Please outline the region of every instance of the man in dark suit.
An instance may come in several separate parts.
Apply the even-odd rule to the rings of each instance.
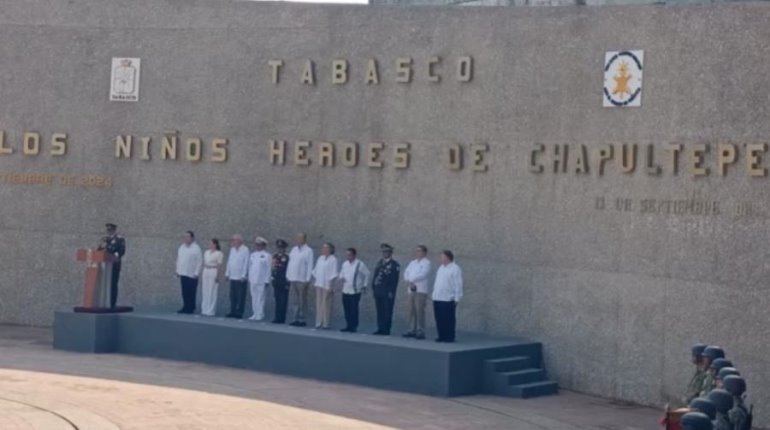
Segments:
[[[382,258],[378,261],[374,270],[372,289],[376,307],[378,329],[372,334],[377,335],[389,335],[391,330],[392,321],[395,297],[400,277],[400,264],[396,261],[392,259],[393,247],[383,242],[380,247],[382,254]]]

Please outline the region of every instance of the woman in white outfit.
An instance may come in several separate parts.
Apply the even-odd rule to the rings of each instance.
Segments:
[[[204,252],[203,259],[204,266],[202,276],[202,287],[201,310],[201,314],[207,316],[214,316],[216,311],[216,306],[218,290],[218,281],[220,269],[223,262],[224,256],[220,249],[220,245],[218,239],[211,239],[208,249]]]
[[[329,329],[333,300],[333,282],[338,276],[338,263],[334,253],[334,245],[328,242],[323,244],[321,251],[321,255],[318,259],[312,273],[314,284],[316,291],[316,328]]]

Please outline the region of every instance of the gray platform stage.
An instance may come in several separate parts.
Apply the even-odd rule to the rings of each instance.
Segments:
[[[540,343],[514,338],[497,338],[474,334],[458,333],[458,342],[451,344],[405,339],[398,336],[383,337],[366,334],[352,334],[287,326],[191,315],[143,314],[85,314],[68,311],[56,311],[54,327],[54,348],[80,352],[105,353],[113,352],[226,366],[409,392],[440,396],[453,396],[487,392],[523,397],[551,394],[557,390],[556,384],[545,380],[545,373],[541,366],[542,348]]]

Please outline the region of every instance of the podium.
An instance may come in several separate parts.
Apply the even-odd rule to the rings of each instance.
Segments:
[[[113,263],[118,260],[113,255],[108,253],[104,250],[86,249],[78,249],[76,255],[76,260],[86,264],[84,289],[82,305],[74,308],[74,312],[87,313],[108,313],[129,312],[133,311],[133,307],[123,306],[117,306],[114,308],[109,307],[110,289]]]

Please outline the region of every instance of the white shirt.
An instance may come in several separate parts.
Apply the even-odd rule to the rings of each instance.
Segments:
[[[415,284],[417,288],[417,292],[427,294],[429,289],[429,277],[431,268],[431,264],[430,260],[426,258],[416,259],[411,261],[404,272],[404,280]]]
[[[247,279],[249,260],[250,254],[248,248],[242,245],[239,248],[231,247],[229,252],[225,275],[228,279],[239,281]]]
[[[463,295],[463,288],[462,271],[458,265],[453,262],[446,265],[441,265],[437,271],[433,289],[432,298],[433,301],[452,301],[459,302]]]
[[[201,272],[202,266],[202,252],[200,246],[194,242],[189,245],[185,244],[180,245],[177,256],[176,265],[176,275],[194,278],[197,278]]]
[[[221,265],[224,259],[224,256],[222,252],[218,250],[210,251],[212,250],[206,250],[203,255],[204,269],[218,269]]]
[[[366,265],[358,259],[356,259],[352,262],[345,260],[343,263],[340,272],[340,276],[344,281],[342,292],[345,294],[357,294],[368,285],[370,272]],[[356,269],[357,268],[358,272],[356,275]]]
[[[314,280],[314,286],[329,289],[331,286],[331,281],[338,276],[337,264],[338,265],[336,257],[332,255],[325,256],[321,255],[318,259],[314,268],[312,271],[312,276]]]
[[[313,251],[308,245],[302,245],[301,247],[297,246],[293,247],[289,255],[289,261],[287,269],[287,280],[291,282],[309,282],[313,271],[313,260],[314,256]]]
[[[271,272],[271,255],[263,250],[261,251],[254,251],[250,256],[248,274],[249,283],[253,285],[263,285],[269,283]]]

